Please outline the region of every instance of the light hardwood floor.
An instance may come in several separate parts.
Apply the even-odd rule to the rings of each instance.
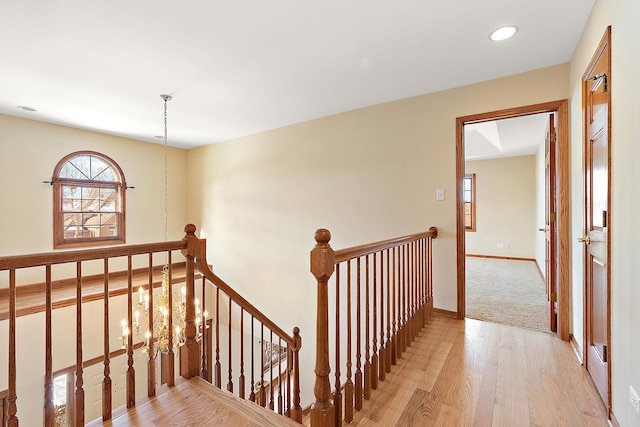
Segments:
[[[88,424],[89,427],[105,426],[118,427],[143,427],[147,426],[164,427],[176,426],[187,427],[221,426],[246,427],[268,427],[301,426],[297,422],[276,414],[251,402],[243,400],[223,390],[219,390],[199,377],[181,382],[155,398],[135,408],[130,409],[123,414],[114,415],[114,419],[104,422],[97,420]]]
[[[579,363],[569,343],[561,341],[554,335],[468,319],[462,321],[437,316],[421,333],[377,390],[372,393],[372,399],[365,402],[362,411],[357,411],[352,426],[607,426],[606,412],[591,379]]]

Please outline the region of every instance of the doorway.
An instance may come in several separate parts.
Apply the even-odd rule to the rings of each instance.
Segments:
[[[568,104],[567,100],[563,100],[461,117],[456,119],[456,168],[457,190],[457,286],[458,290],[457,307],[458,318],[463,319],[466,315],[466,279],[465,204],[464,200],[465,170],[465,136],[464,131],[465,125],[475,125],[496,120],[534,115],[541,113],[553,113],[557,119],[557,141],[555,153],[557,167],[554,174],[551,178],[555,183],[557,204],[553,219],[556,229],[555,250],[555,266],[568,265],[569,250],[568,252],[569,226],[568,205],[569,201],[568,186]],[[557,268],[546,276],[553,278],[557,287],[555,295],[557,301],[554,305],[554,309],[557,313],[557,332],[561,339],[569,341],[569,284],[568,269]]]
[[[545,284],[546,236],[552,237],[552,230],[546,233],[546,205],[551,196],[546,194],[551,186],[546,185],[547,169],[553,167],[552,157],[548,155],[551,135],[555,138],[554,113],[541,113],[465,125],[465,176],[464,180],[466,275],[466,317],[548,333],[555,330],[550,321],[549,289]]]

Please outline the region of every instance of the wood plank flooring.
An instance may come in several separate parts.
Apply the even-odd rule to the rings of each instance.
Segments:
[[[430,325],[422,331],[387,378],[364,404],[363,409],[355,414],[353,426],[589,426],[607,426],[606,412],[591,379],[579,363],[569,343],[561,341],[554,335],[468,319],[462,321],[437,316]]]
[[[292,420],[274,413],[252,402],[243,400],[225,391],[216,388],[199,377],[182,382],[164,393],[135,408],[130,409],[125,414],[105,422],[98,420],[88,424],[91,426],[134,427],[141,426],[163,426],[199,427],[206,426],[264,427],[301,426]]]

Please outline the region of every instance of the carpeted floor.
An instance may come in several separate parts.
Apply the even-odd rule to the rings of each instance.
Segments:
[[[545,332],[549,332],[549,307],[546,299],[545,284],[534,261],[524,261],[474,257],[466,257],[466,315],[471,318]]]

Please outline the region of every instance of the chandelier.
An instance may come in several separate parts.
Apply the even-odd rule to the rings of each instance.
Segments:
[[[139,301],[136,303],[132,326],[134,331],[129,330],[127,320],[122,319],[122,344],[121,348],[126,349],[128,345],[128,338],[131,333],[140,341],[144,335],[144,344],[140,353],[150,353],[155,350],[164,353],[168,353],[170,349],[181,346],[185,343],[186,307],[186,289],[183,285],[179,294],[172,291],[169,275],[168,258],[162,270],[162,289],[161,294],[153,299],[154,305],[150,307],[150,298],[148,292],[153,292],[153,284],[149,283],[149,290],[145,293],[143,286],[138,287]],[[168,241],[168,176],[167,171],[168,167],[167,154],[167,102],[173,98],[169,95],[163,94],[159,96],[164,100],[164,241]],[[196,297],[194,301],[195,308],[196,340],[201,340],[203,327],[206,323],[207,311],[201,311],[200,302]],[[149,324],[149,310],[152,310],[152,331]],[[157,346],[153,348],[152,337],[154,342],[157,341]],[[169,327],[173,324],[173,330]]]

